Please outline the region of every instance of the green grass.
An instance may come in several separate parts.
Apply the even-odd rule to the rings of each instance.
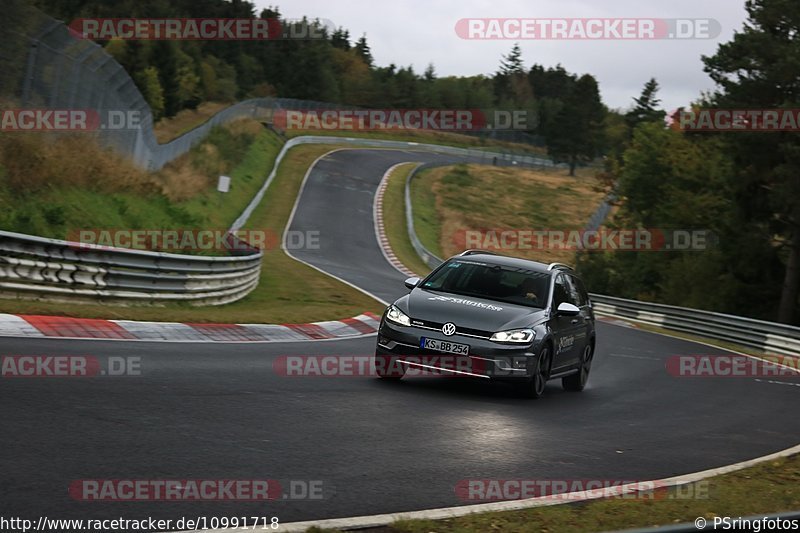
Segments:
[[[241,213],[244,208],[252,199],[263,183],[265,174],[273,165],[275,160],[283,145],[279,137],[272,132],[265,129],[257,138],[248,149],[235,160],[240,161],[229,174],[231,178],[231,186],[229,192],[223,194],[216,191],[216,180],[214,180],[213,189],[182,203],[180,207],[196,217],[204,217],[207,221],[208,227],[217,228],[227,228]]]
[[[231,105],[227,103],[205,101],[200,104],[194,109],[185,109],[178,112],[175,116],[167,118],[163,118],[154,124],[154,133],[159,144],[164,144],[196,128],[209,120],[216,114]]]
[[[463,251],[467,244],[464,240],[466,230],[581,230],[604,196],[593,176],[583,173],[571,178],[564,169],[534,169],[468,164],[461,164],[425,170],[414,179],[411,190],[415,228],[418,236],[426,247],[440,257],[448,257]],[[575,252],[571,250],[529,247],[494,251],[547,263],[554,262],[574,263]]]
[[[135,170],[137,183],[113,183],[114,177],[108,178],[108,183],[100,182],[101,176],[88,183],[63,182],[56,176],[50,183],[27,190],[9,183],[0,176],[0,229],[59,239],[74,238],[77,231],[84,229],[90,230],[189,229],[194,228],[227,229],[263,183],[264,169],[271,166],[284,142],[271,131],[262,128],[256,135],[233,136],[222,129],[215,129],[205,142],[191,151],[178,166],[150,176]],[[230,192],[224,194],[216,191],[216,168],[231,167],[232,184]]]
[[[428,250],[440,258],[444,257],[441,246],[442,220],[436,206],[436,196],[433,190],[433,170],[424,170],[416,175],[410,186],[410,194],[413,211],[415,232],[422,243]]]
[[[418,163],[410,163],[398,166],[390,176],[384,195],[382,205],[385,229],[391,248],[399,260],[408,268],[422,277],[431,271],[413,248],[408,234],[405,213],[405,183],[410,172],[416,167]]]
[[[249,296],[235,303],[217,307],[193,307],[183,304],[169,304],[163,307],[125,307],[96,304],[69,304],[14,300],[0,300],[0,312],[55,315],[94,318],[211,323],[275,323],[317,321],[349,317],[368,311],[381,313],[383,306],[370,297],[324,274],[291,259],[279,247],[266,250],[259,285]],[[322,146],[311,145],[297,147],[290,150],[280,166],[275,179],[246,227],[270,232],[278,237],[282,234],[307,169],[317,157],[336,148],[330,145]],[[262,182],[274,159],[269,149],[254,146],[242,164],[232,173],[234,177],[256,172]],[[246,202],[243,201],[234,211],[238,215]]]

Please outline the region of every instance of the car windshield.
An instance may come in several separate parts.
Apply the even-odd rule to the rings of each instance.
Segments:
[[[546,307],[549,290],[550,275],[521,268],[503,266],[470,261],[451,260],[422,283],[421,288],[428,290],[482,298],[531,307],[542,308]]]

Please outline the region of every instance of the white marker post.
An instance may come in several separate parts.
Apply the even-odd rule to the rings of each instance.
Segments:
[[[217,191],[224,194],[230,191],[231,178],[229,176],[220,175],[218,181],[217,187]],[[221,208],[223,203],[223,197],[221,194],[218,198],[218,208]]]

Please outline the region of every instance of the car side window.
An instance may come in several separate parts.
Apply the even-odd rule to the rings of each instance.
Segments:
[[[560,304],[565,302],[570,303],[569,287],[568,288],[565,276],[563,274],[559,274],[556,279],[554,287],[554,292],[553,297],[554,307],[557,309]]]
[[[578,279],[571,275],[565,275],[564,277],[566,278],[570,302],[579,307],[585,306],[588,302],[584,299]]]
[[[580,295],[581,305],[589,305],[590,301],[588,293],[585,288],[584,284],[580,278],[573,276],[573,281],[578,291],[579,297]]]

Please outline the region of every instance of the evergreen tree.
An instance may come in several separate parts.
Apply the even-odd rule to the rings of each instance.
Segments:
[[[660,101],[657,97],[659,86],[655,78],[651,78],[645,85],[642,92],[639,97],[634,98],[635,107],[626,114],[626,120],[632,131],[638,124],[644,122],[663,121],[666,114],[663,110],[659,108]]]
[[[758,233],[761,241],[770,244],[769,248],[777,251],[784,265],[783,286],[777,316],[778,321],[789,323],[797,320],[800,285],[800,164],[800,140],[796,132],[780,133],[758,133],[738,132],[725,136],[738,173],[735,180],[737,204],[743,217],[742,231]],[[800,4],[795,0],[747,0],[746,5],[748,19],[742,32],[736,32],[732,40],[719,46],[715,55],[703,58],[706,70],[720,88],[710,100],[714,106],[742,109],[795,109],[800,107],[800,17]]]
[[[521,50],[519,43],[515,43],[509,53],[502,58],[500,66],[499,74],[503,76],[508,76],[516,74],[524,74],[524,67]]]
[[[574,176],[577,165],[589,162],[600,154],[604,143],[604,119],[607,112],[601,100],[597,83],[593,77],[587,74],[580,77],[568,91],[560,111],[552,117],[547,127],[547,142],[548,152],[557,162],[564,162],[569,165],[570,175]]]
[[[369,46],[365,34],[356,42],[355,49],[359,57],[370,67],[374,67],[374,60]]]
[[[342,28],[337,28],[333,33],[331,37],[331,43],[333,47],[347,51],[351,48],[350,40],[349,31]]]

